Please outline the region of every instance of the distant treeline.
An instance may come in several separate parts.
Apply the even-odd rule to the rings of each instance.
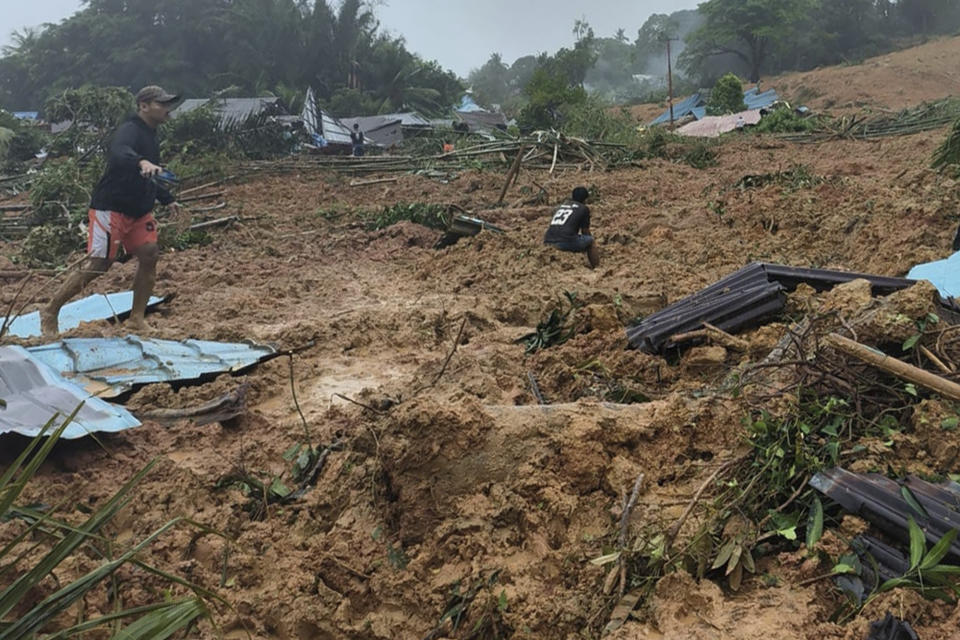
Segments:
[[[622,102],[660,99],[666,95],[666,39],[671,39],[677,93],[682,93],[696,87],[710,87],[722,75],[731,71],[753,82],[763,75],[843,63],[856,63],[865,58],[910,45],[931,36],[956,33],[960,27],[960,0],[709,0],[700,4],[697,10],[651,15],[632,41],[621,28],[613,37],[596,37],[588,24],[579,20],[574,26],[578,49],[591,60],[585,73],[579,77],[580,86],[611,101]],[[544,54],[524,56],[509,64],[498,54],[493,54],[487,62],[469,75],[469,82],[481,102],[500,104],[513,111],[526,101],[524,89],[536,70],[552,58]]]
[[[402,38],[383,34],[369,4],[363,0],[344,0],[334,8],[325,0],[86,0],[84,9],[58,24],[17,32],[0,59],[0,105],[10,110],[36,109],[63,90],[87,84],[136,88],[155,83],[190,97],[204,97],[231,87],[238,94],[259,96],[273,94],[294,105],[307,86],[313,86],[324,103],[339,115],[370,114],[411,108],[427,113],[443,113],[462,96],[464,88],[455,74],[408,51]]]
[[[465,85],[452,73],[407,51],[403,38],[381,33],[371,0],[343,0],[332,7],[328,0],[86,0],[84,9],[59,24],[18,32],[0,59],[0,106],[10,109],[35,110],[66,89],[87,84],[136,88],[154,82],[189,96],[208,96],[232,87],[234,94],[279,96],[294,109],[307,86],[314,86],[323,104],[337,115],[371,114],[413,109],[432,115],[447,111],[462,95]],[[706,0],[696,10],[650,16],[631,41],[623,28],[611,37],[597,37],[584,19],[574,23],[575,45],[552,53],[524,56],[509,64],[497,53],[467,78],[481,104],[500,104],[511,116],[527,111],[527,122],[546,123],[560,119],[560,104],[583,102],[582,92],[618,103],[661,99],[665,96],[666,40],[672,41],[676,94],[712,84],[719,76],[731,71],[751,81],[768,74],[860,60],[940,34],[954,34],[960,29],[960,0]]]

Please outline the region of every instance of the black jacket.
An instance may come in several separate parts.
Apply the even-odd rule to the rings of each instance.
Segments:
[[[93,192],[90,208],[118,212],[133,218],[140,218],[152,210],[157,199],[164,205],[172,203],[174,199],[167,189],[140,175],[139,163],[143,158],[159,166],[159,149],[155,130],[150,127],[138,116],[134,115],[118,127],[113,136],[109,152],[106,170]]]

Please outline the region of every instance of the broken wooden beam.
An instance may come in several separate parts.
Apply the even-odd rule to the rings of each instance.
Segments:
[[[839,350],[887,372],[895,376],[926,388],[951,399],[960,401],[960,385],[918,367],[911,365],[875,349],[835,333],[830,333],[826,338],[826,342]]]
[[[730,348],[741,351],[749,351],[749,343],[745,340],[736,337],[711,324],[704,322],[703,327],[705,328],[673,335],[670,340],[675,343],[680,343],[695,339],[706,338],[710,338],[723,345]]]
[[[515,178],[519,171],[525,149],[522,144],[518,149],[515,159],[507,175],[506,180],[499,197],[497,203],[502,204],[508,189]]]

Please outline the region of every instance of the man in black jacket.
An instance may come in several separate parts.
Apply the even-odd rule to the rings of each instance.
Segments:
[[[57,336],[59,330],[58,317],[61,307],[87,284],[107,270],[115,259],[120,246],[138,259],[138,266],[134,281],[132,310],[127,325],[134,331],[148,330],[144,318],[145,310],[155,282],[156,265],[159,253],[157,223],[152,214],[155,200],[172,208],[173,216],[178,219],[183,213],[170,192],[154,178],[164,171],[160,165],[156,128],[167,119],[178,96],[169,94],[157,86],[146,86],[136,95],[137,113],[117,128],[111,143],[106,170],[94,190],[90,204],[86,267],[70,275],[40,314],[42,331],[45,337]]]
[[[588,197],[588,190],[581,186],[573,189],[572,198],[558,207],[555,211],[544,237],[545,244],[563,251],[578,252],[586,253],[590,268],[596,268],[599,264],[599,252],[595,241],[590,232],[590,210],[585,204]]]

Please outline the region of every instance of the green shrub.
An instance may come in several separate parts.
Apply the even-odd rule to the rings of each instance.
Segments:
[[[727,73],[718,80],[711,92],[707,107],[707,115],[721,115],[743,111],[747,108],[743,98],[743,87],[739,78],[734,73]]]
[[[76,224],[69,222],[62,222],[32,227],[21,246],[19,256],[19,262],[31,268],[56,268],[64,265],[71,254],[84,248],[84,237]]]
[[[819,127],[816,118],[804,117],[787,107],[781,107],[763,116],[760,122],[753,127],[753,131],[763,133],[788,133],[814,131]]]
[[[943,168],[952,165],[956,165],[960,164],[960,118],[954,124],[947,138],[937,149],[934,154],[932,165],[935,168]]]
[[[543,68],[537,68],[523,91],[529,99],[528,104],[522,109],[518,118],[518,123],[521,130],[560,128],[566,112],[573,107],[585,104],[588,99],[586,91],[581,87],[570,87],[566,78],[557,73],[553,73]]]
[[[137,560],[137,555],[164,533],[182,522],[179,518],[167,523],[136,544],[122,548],[106,537],[116,515],[130,500],[132,490],[155,465],[155,460],[137,473],[110,498],[96,504],[94,510],[75,524],[61,519],[46,505],[19,505],[21,494],[49,454],[72,419],[72,415],[54,429],[54,417],[0,474],[0,522],[9,523],[10,531],[21,531],[0,550],[0,564],[6,572],[16,568],[0,588],[0,640],[10,640],[52,636],[59,639],[88,637],[90,632],[108,634],[114,638],[167,638],[191,628],[211,611],[204,600],[219,598],[195,585],[167,575]],[[119,601],[117,570],[139,564],[138,570],[161,575],[194,591],[196,595],[173,597],[141,607],[124,609]],[[88,619],[87,598],[112,602],[110,609],[97,618]],[[94,569],[75,578],[70,576],[80,564],[78,558],[97,558]],[[109,598],[101,591],[110,579]],[[36,558],[21,570],[18,565],[31,558]],[[0,398],[0,410],[6,404]],[[121,629],[121,620],[129,623]]]
[[[566,134],[589,139],[624,144],[635,144],[639,141],[635,123],[626,108],[612,113],[610,107],[598,99],[590,97],[583,103],[568,106],[564,111],[564,117],[560,127],[561,131]]]
[[[87,181],[81,172],[77,162],[70,157],[59,161],[49,162],[33,181],[30,196],[33,209],[32,223],[62,222],[69,220],[83,220],[89,205],[90,194],[85,185]]]

